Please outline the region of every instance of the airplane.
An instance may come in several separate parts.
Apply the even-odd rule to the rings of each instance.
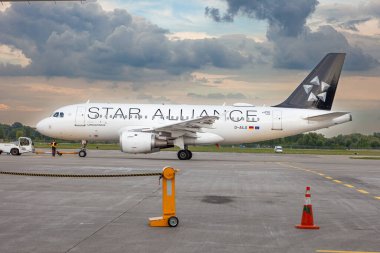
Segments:
[[[180,148],[177,154],[179,160],[189,160],[193,157],[188,145],[217,145],[250,143],[279,138],[316,130],[352,121],[352,115],[348,112],[337,112],[331,110],[339,79],[346,53],[328,53],[286,100],[278,105],[258,107],[245,103],[237,103],[232,106],[148,104],[83,103],[65,106],[55,110],[51,116],[40,121],[36,126],[37,130],[42,134],[54,138],[82,141],[83,146],[79,154],[80,158],[86,156],[86,141],[119,141],[121,151],[127,153],[151,153],[176,146]]]

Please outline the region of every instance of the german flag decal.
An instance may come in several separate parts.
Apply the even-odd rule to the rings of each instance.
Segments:
[[[249,126],[248,130],[254,130],[255,129],[254,126]]]

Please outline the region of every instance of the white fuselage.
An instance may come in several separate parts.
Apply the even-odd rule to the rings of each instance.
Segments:
[[[56,138],[70,140],[80,140],[103,141],[107,140],[118,141],[121,133],[126,129],[132,129],[136,127],[155,127],[206,116],[219,116],[211,128],[204,128],[200,133],[210,133],[222,138],[209,138],[208,134],[198,140],[189,142],[185,137],[185,144],[232,144],[249,143],[279,138],[328,127],[351,121],[351,115],[347,114],[331,119],[312,121],[305,118],[320,115],[327,114],[332,112],[310,109],[297,109],[273,107],[238,106],[185,105],[145,104],[117,104],[95,103],[86,103],[66,106],[59,109],[50,117],[44,119],[37,124],[38,131],[45,135]]]

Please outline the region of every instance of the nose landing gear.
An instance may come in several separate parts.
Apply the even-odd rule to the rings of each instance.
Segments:
[[[87,143],[88,143],[87,140],[82,140],[81,144],[81,146],[82,144],[81,149],[78,154],[80,158],[81,157],[86,157],[87,153],[86,151]]]
[[[87,153],[85,149],[81,150],[80,150],[78,154],[80,158],[81,157],[86,157]]]

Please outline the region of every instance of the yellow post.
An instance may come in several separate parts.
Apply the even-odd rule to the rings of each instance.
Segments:
[[[175,176],[176,170],[170,167],[166,167],[163,169],[162,176],[163,181],[162,186],[162,206],[163,216],[157,217],[149,218],[149,225],[156,227],[168,227],[166,226],[175,227],[178,225],[178,218],[176,217],[175,194]]]

